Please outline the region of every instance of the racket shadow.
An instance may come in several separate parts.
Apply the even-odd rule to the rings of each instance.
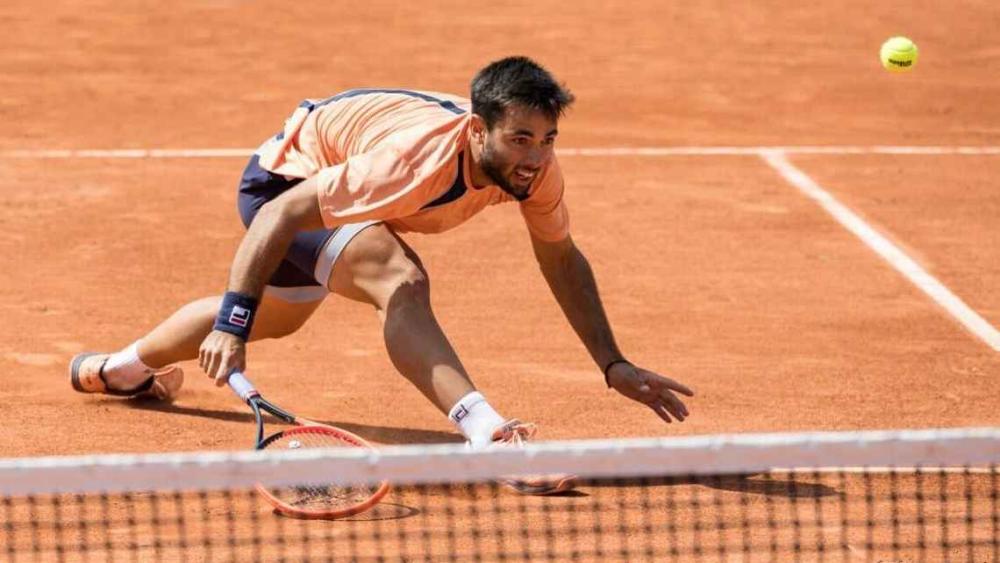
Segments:
[[[422,514],[421,510],[417,508],[403,504],[383,501],[377,504],[373,507],[361,513],[342,518],[306,520],[299,520],[310,522],[326,522],[333,523],[356,522],[393,521],[405,520]],[[290,517],[282,514],[276,510],[269,511],[275,518],[297,520],[293,517]]]
[[[338,521],[349,522],[383,521],[400,520],[409,519],[422,513],[419,509],[407,505],[384,501],[363,512],[349,517],[337,519]]]
[[[433,430],[371,425],[353,422],[333,421],[311,418],[316,422],[340,428],[356,434],[373,443],[397,445],[412,444],[461,443],[463,439],[455,433]],[[173,403],[165,403],[157,401],[133,400],[108,401],[109,405],[120,405],[124,408],[130,408],[233,422],[254,424],[255,420],[252,412],[220,410],[184,406]],[[268,424],[286,424],[281,421],[266,414]]]

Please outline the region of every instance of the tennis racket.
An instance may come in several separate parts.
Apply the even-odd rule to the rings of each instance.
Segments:
[[[348,431],[297,417],[263,398],[242,372],[234,371],[229,377],[228,384],[237,395],[248,404],[254,413],[256,424],[256,450],[276,450],[306,448],[351,447],[374,448],[368,442]],[[376,485],[339,486],[331,485],[290,486],[272,487],[257,484],[257,489],[282,515],[307,519],[337,519],[357,514],[369,509],[379,502],[389,490],[389,483],[383,482]],[[285,422],[297,425],[265,437],[262,411],[266,411]]]

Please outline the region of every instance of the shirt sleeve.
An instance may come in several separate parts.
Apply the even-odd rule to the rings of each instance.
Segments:
[[[563,198],[564,192],[564,180],[557,160],[554,157],[539,179],[537,187],[524,201],[520,202],[520,209],[529,230],[536,238],[550,242],[555,242],[565,239],[569,234],[569,214]]]

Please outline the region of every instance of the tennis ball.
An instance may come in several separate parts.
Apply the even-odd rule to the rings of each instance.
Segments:
[[[889,39],[881,46],[880,53],[880,59],[884,67],[891,72],[905,72],[911,70],[917,61],[918,55],[918,48],[909,38],[901,36],[897,36]]]

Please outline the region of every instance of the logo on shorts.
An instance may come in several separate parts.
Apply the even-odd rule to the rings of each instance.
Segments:
[[[458,409],[452,416],[453,420],[457,423],[464,419],[469,413],[469,411],[464,405],[460,405]]]
[[[252,312],[248,309],[234,305],[231,313],[229,317],[229,324],[243,328],[247,328],[250,318]]]

